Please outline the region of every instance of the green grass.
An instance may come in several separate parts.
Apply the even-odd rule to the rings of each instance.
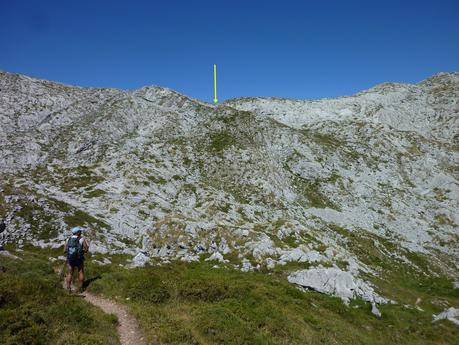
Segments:
[[[92,263],[89,256],[86,267],[87,279],[95,278],[88,287],[91,292],[104,295],[128,306],[137,318],[149,342],[164,344],[386,344],[457,344],[459,329],[447,320],[432,324],[432,313],[437,313],[445,308],[445,304],[457,306],[459,298],[452,288],[451,282],[441,277],[412,280],[412,275],[407,275],[405,281],[401,277],[407,272],[401,271],[399,278],[387,282],[395,294],[405,301],[404,295],[408,294],[411,305],[415,303],[414,296],[422,297],[421,307],[426,311],[403,307],[403,303],[379,306],[383,317],[379,319],[370,313],[371,305],[360,300],[352,301],[348,308],[339,299],[311,291],[304,292],[285,281],[285,269],[300,269],[295,265],[268,274],[260,273],[245,273],[224,267],[215,269],[205,262],[191,264],[175,263],[164,266],[149,266],[142,268],[128,269],[118,266],[125,263],[126,257],[109,256],[113,265],[99,266]],[[80,300],[70,299],[74,311],[85,317],[70,320],[75,324],[71,331],[78,332],[82,324],[88,337],[103,337],[113,330],[113,320],[106,316],[97,314]],[[20,269],[10,264],[8,281],[15,279],[24,279],[24,285],[28,280],[22,276],[46,280],[49,286],[56,282],[51,266],[42,259],[23,262]],[[48,311],[63,313],[62,307],[44,300],[50,307],[43,307],[45,324],[50,325],[47,331],[53,334],[66,330],[67,315],[62,316],[64,324],[54,324],[55,316]],[[14,295],[21,299],[19,307],[36,303],[35,294],[42,296],[41,285],[33,289],[16,289]],[[60,254],[58,250],[52,249],[44,250],[26,246],[25,251],[17,255],[44,258]],[[15,316],[37,321],[21,333],[24,337],[37,334],[35,327],[40,327],[40,316]],[[5,296],[4,289],[14,288],[0,279],[1,296]],[[66,297],[59,290],[55,290],[57,301]],[[8,325],[6,331],[0,327],[0,337],[7,332],[12,332]],[[98,254],[93,257],[102,260],[102,255]],[[4,310],[1,304],[0,313]],[[99,326],[94,328],[95,321]],[[49,343],[60,343],[54,340]]]
[[[85,212],[80,210],[74,210],[74,212],[64,217],[64,220],[69,227],[79,226],[84,225],[93,225],[104,228],[109,229],[110,227],[109,225]]]
[[[310,129],[305,126],[304,128],[299,131],[308,139],[328,149],[336,149],[341,147],[345,145],[345,142],[340,138],[338,136],[327,133],[323,133],[316,131]]]
[[[30,231],[36,238],[45,240],[56,237],[61,229],[61,224],[60,217],[65,213],[64,220],[69,227],[80,225],[91,226],[98,228],[103,228],[108,229],[111,227],[101,219],[101,215],[93,216],[81,210],[77,209],[68,203],[40,193],[27,187],[21,187],[23,188],[15,193],[25,196],[16,203],[21,208],[15,213],[15,217],[23,219],[25,223],[30,225]],[[7,214],[6,209],[7,203],[1,203],[5,196],[13,192],[9,189],[5,188],[7,193],[0,193],[0,217],[3,213]],[[87,194],[93,197],[98,196],[102,190],[96,190]],[[35,197],[32,199],[26,198],[25,195]]]
[[[227,268],[214,269],[206,263],[186,264],[175,263],[166,266],[141,268],[129,270],[106,266],[89,268],[102,277],[90,286],[91,292],[100,293],[128,304],[139,320],[150,342],[156,339],[165,344],[456,344],[459,330],[449,322],[431,323],[432,312],[439,312],[444,307],[433,307],[425,312],[405,308],[402,304],[380,306],[383,314],[381,320],[371,314],[369,304],[359,300],[352,302],[350,307],[345,306],[339,299],[314,292],[303,292],[286,282],[284,271],[270,275],[259,273],[244,273]],[[442,299],[451,294],[452,287],[443,282],[431,291]],[[418,289],[413,282],[411,289],[415,294]]]
[[[236,127],[241,124],[246,125],[253,124],[257,121],[256,120],[254,113],[247,111],[237,111],[239,110],[234,111],[234,109],[230,112],[225,114],[221,114],[215,117],[213,121],[221,121],[224,125],[232,127]]]
[[[118,344],[116,326],[117,320],[113,316],[107,315],[98,309],[93,307],[80,298],[70,296],[62,289],[51,264],[40,255],[27,251],[19,254],[24,260],[16,260],[0,256],[0,343],[5,345],[42,344],[102,344]]]
[[[453,226],[457,226],[447,215],[443,214],[436,214],[434,218],[436,222],[440,225],[446,225]]]
[[[298,191],[300,195],[304,196],[307,200],[306,204],[310,207],[321,208],[330,208],[334,209],[339,210],[339,207],[329,198],[326,195],[321,189],[321,183],[320,179],[305,179],[298,176],[292,176],[292,182]]]
[[[459,306],[459,289],[453,289],[453,282],[442,274],[442,270],[434,264],[433,260],[425,255],[404,249],[397,244],[383,237],[362,230],[356,231],[349,231],[334,224],[328,224],[329,228],[346,238],[345,246],[361,261],[380,273],[376,276],[367,276],[367,278],[375,283],[380,294],[386,297],[397,301],[401,304],[414,304],[418,298],[422,301],[420,305],[423,309],[432,313],[437,312],[438,306],[445,302],[452,306]],[[411,264],[407,265],[400,257],[405,257]]]
[[[293,234],[288,236],[287,236],[282,239],[282,241],[288,245],[288,246],[292,248],[296,248],[300,245],[299,244],[295,236]]]
[[[88,198],[96,198],[106,194],[107,193],[103,190],[100,189],[96,189],[94,190],[84,194],[83,197]]]
[[[45,208],[41,205],[27,200],[20,200],[19,203],[21,208],[16,214],[16,216],[21,217],[26,223],[30,224],[30,231],[39,239],[46,239],[57,236],[59,229],[59,223],[56,216],[52,214]]]
[[[30,173],[35,182],[51,184],[52,185],[58,185],[65,193],[75,189],[86,188],[90,188],[104,181],[104,177],[95,173],[95,166],[85,166],[81,165],[73,168],[64,168],[53,165],[54,171],[52,174],[46,167],[38,167]]]
[[[211,142],[210,144],[210,148],[211,150],[216,152],[220,152],[224,150],[228,147],[236,144],[236,138],[228,132],[224,131],[219,131],[221,132],[211,133],[210,138]]]
[[[6,204],[5,196],[13,193],[10,180],[8,176],[0,173],[0,218],[5,218],[8,213],[7,202]]]
[[[148,178],[148,179],[156,184],[158,184],[162,185],[166,184],[167,181],[162,177],[159,177],[151,175],[146,177]]]

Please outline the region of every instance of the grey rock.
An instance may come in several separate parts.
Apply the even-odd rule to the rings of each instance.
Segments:
[[[202,253],[207,251],[207,246],[206,248],[205,244],[200,243],[198,244],[193,248],[196,253]]]
[[[104,258],[101,259],[103,260],[93,260],[93,262],[99,265],[108,265],[112,263],[109,259],[104,257]]]
[[[105,265],[111,264],[111,260],[109,260],[109,259],[104,257],[102,260],[102,263]]]
[[[382,315],[380,311],[377,307],[375,303],[370,304],[372,305],[371,312],[373,314],[379,318],[381,318]]]
[[[161,87],[147,87],[132,91],[73,87],[0,71],[0,187],[5,205],[5,229],[0,234],[0,243],[29,242],[37,236],[30,221],[44,229],[50,226],[57,235],[45,242],[62,241],[68,234],[65,218],[76,212],[87,214],[85,226],[92,227],[98,244],[90,246],[92,252],[137,254],[140,250],[165,262],[174,259],[187,260],[205,252],[226,254],[231,249],[239,259],[253,257],[255,267],[262,263],[283,265],[290,261],[334,263],[348,261],[348,273],[355,277],[360,271],[376,276],[377,271],[361,262],[341,241],[347,232],[360,231],[372,238],[395,243],[397,248],[447,258],[438,263],[441,270],[457,280],[458,249],[450,239],[457,232],[459,189],[454,173],[459,157],[451,144],[458,132],[457,101],[459,97],[459,73],[439,74],[413,85],[386,83],[351,96],[313,101],[266,98],[244,98],[227,101],[219,106],[214,106]],[[236,144],[228,143],[217,153],[212,149],[211,138],[228,131]],[[387,246],[375,239],[374,246],[381,254],[415,266],[401,254],[386,252]],[[306,181],[314,185],[323,202],[313,206],[302,184]],[[90,180],[88,185],[65,188],[58,182],[66,178]],[[29,207],[35,209],[33,218],[25,217],[19,211]],[[253,266],[245,262],[241,268],[252,271]]]
[[[294,272],[288,276],[288,281],[302,287],[312,289],[316,291],[340,297],[346,304],[349,303],[350,299],[359,297],[366,301],[373,303],[387,303],[388,301],[375,293],[374,289],[367,283],[360,279],[356,278],[350,273],[337,268],[333,267],[331,268],[315,268]]]
[[[459,309],[452,307],[451,307],[437,315],[433,315],[433,322],[435,322],[444,319],[448,320],[459,326],[459,318],[458,320],[459,313]]]
[[[243,260],[241,267],[241,271],[244,272],[248,272],[253,270],[253,267],[251,263],[247,260]]]
[[[131,267],[142,267],[146,265],[150,260],[150,258],[143,253],[141,252],[139,252],[132,260]]]
[[[18,260],[22,260],[23,259],[15,255],[10,253],[9,251],[5,250],[1,250],[0,252],[0,256],[3,256]]]
[[[182,261],[187,262],[199,262],[200,260],[198,255],[194,255],[189,253],[187,253],[179,259]],[[164,260],[163,262],[165,262]]]
[[[175,252],[169,247],[167,246],[161,246],[163,247],[157,248],[152,251],[151,252],[153,256],[161,257],[165,257],[170,256],[170,255]]]
[[[287,251],[286,251],[280,256],[279,260],[285,262],[311,262],[328,261],[327,258],[322,255],[318,252],[314,250],[309,251],[305,252],[300,248],[294,248],[294,249]]]
[[[267,258],[266,261],[266,265],[267,269],[271,269],[275,268],[276,264],[276,261],[271,258]]]
[[[270,256],[274,254],[277,254],[278,250],[275,246],[272,240],[266,234],[262,233],[258,237],[256,241],[248,242],[246,245],[246,247],[252,250],[252,255],[257,259],[261,259],[266,256]]]
[[[215,252],[209,257],[204,260],[207,261],[216,261],[221,262],[223,263],[228,261],[224,259],[223,255],[219,252],[217,252],[219,251]]]
[[[90,251],[94,253],[106,254],[110,251],[107,245],[103,244],[99,242],[91,242],[90,247]]]
[[[222,240],[219,245],[218,249],[220,253],[225,254],[227,254],[232,251],[231,250],[226,240],[227,239],[222,239]]]

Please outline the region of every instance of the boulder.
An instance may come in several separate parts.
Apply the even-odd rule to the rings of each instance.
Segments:
[[[350,272],[344,271],[336,267],[332,267],[330,268],[315,268],[294,272],[288,276],[288,281],[297,285],[320,292],[340,297],[347,305],[351,299],[359,297],[366,301],[373,303],[386,303],[389,301],[375,293],[374,289],[367,283],[360,279],[354,277]]]
[[[208,258],[204,260],[207,261],[215,261],[222,262],[226,262],[228,261],[224,259],[223,255],[219,252],[215,252]]]
[[[458,320],[459,313],[459,309],[452,307],[450,307],[450,308],[444,311],[437,315],[433,315],[433,321],[431,322],[435,322],[444,319],[448,320],[459,326],[459,318]]]
[[[180,259],[181,261],[188,262],[199,262],[199,257],[198,255],[194,255],[189,253],[185,253]]]
[[[242,263],[241,270],[243,272],[249,272],[249,271],[253,270],[253,266],[251,264],[248,260],[244,260]]]
[[[141,267],[145,266],[146,263],[149,262],[150,258],[148,256],[141,252],[139,252],[132,260],[131,268],[132,267]]]
[[[271,258],[267,258],[266,261],[266,267],[269,269],[274,269],[276,265],[276,261]]]
[[[19,257],[10,253],[10,252],[6,250],[2,250],[1,252],[0,250],[0,256],[3,256],[11,258],[12,259],[21,260],[23,259]]]
[[[305,252],[299,248],[294,248],[294,249],[286,251],[280,256],[280,261],[287,262],[312,262],[327,261],[327,258],[322,255],[318,252],[314,250],[309,251]]]
[[[259,260],[260,260],[265,256],[271,256],[277,254],[278,250],[275,246],[273,242],[266,234],[262,233],[263,234],[260,234],[257,240],[247,243],[246,246],[248,249],[252,251],[252,253],[253,257]]]
[[[381,318],[381,316],[382,316],[380,311],[377,307],[375,303],[372,303],[372,308],[371,310],[372,314],[373,314],[379,318]]]
[[[93,260],[93,262],[99,265],[106,265],[111,264],[111,261],[108,259],[104,257],[101,261],[99,260]]]
[[[99,242],[94,242],[90,243],[90,251],[93,253],[97,253],[106,254],[110,251],[109,250],[106,245]]]
[[[226,254],[228,254],[231,250],[227,243],[225,239],[222,239],[222,240],[219,245],[218,249],[221,253]]]

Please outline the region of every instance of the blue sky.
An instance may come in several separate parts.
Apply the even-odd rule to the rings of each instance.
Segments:
[[[287,0],[271,1],[197,1],[165,1],[92,1],[0,0],[0,70],[18,73],[75,85],[133,89],[146,85],[161,85],[205,101],[213,101],[213,64],[217,63],[219,100],[243,96],[271,96],[308,99],[348,95],[386,81],[416,82],[441,71],[459,71],[459,1],[391,1],[291,1]]]

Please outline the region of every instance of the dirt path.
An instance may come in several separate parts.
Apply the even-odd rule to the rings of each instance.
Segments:
[[[146,345],[145,340],[140,330],[136,319],[131,315],[127,309],[127,307],[113,301],[93,294],[89,292],[84,292],[82,294],[88,302],[102,309],[105,313],[114,314],[118,317],[118,330],[120,341],[122,345]]]
[[[101,309],[106,313],[116,315],[118,319],[118,324],[117,328],[121,345],[147,345],[144,337],[138,325],[138,323],[135,317],[129,313],[127,307],[114,301],[91,293],[87,291],[85,291],[79,295],[83,296],[88,302]],[[74,292],[77,287],[73,287]],[[63,284],[65,290],[65,281]]]

